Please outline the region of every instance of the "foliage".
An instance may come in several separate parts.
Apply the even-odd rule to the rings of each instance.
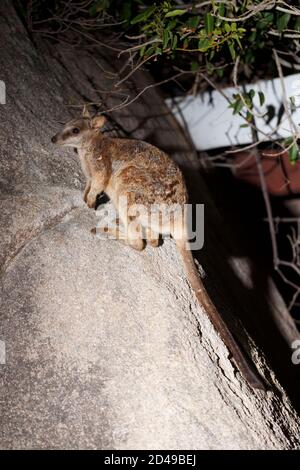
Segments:
[[[147,64],[157,81],[166,83],[174,74],[174,70],[187,72],[176,83],[175,95],[182,93],[181,89],[191,88],[197,83],[198,91],[203,89],[203,80],[197,80],[202,73],[221,86],[232,84],[233,70],[238,74],[240,84],[256,79],[276,76],[278,72],[273,56],[274,48],[281,54],[283,73],[300,69],[299,51],[300,27],[300,13],[298,1],[268,0],[214,0],[198,2],[194,0],[166,0],[153,2],[149,0],[73,0],[67,2],[62,0],[15,0],[31,5],[32,24],[43,25],[43,30],[53,37],[70,34],[81,29],[84,38],[91,38],[90,33],[106,35],[105,28],[109,28],[111,38],[114,34],[118,39],[123,38],[125,48],[119,53],[128,55],[130,64],[134,64],[134,70],[141,65]],[[230,105],[234,114],[241,114],[245,119],[243,126],[255,125],[253,100],[254,96],[252,90],[245,94],[239,92],[234,96]],[[288,150],[291,162],[296,162],[299,154],[296,136],[281,143]],[[263,107],[264,97],[260,94],[259,101]]]
[[[107,10],[124,21],[123,26],[126,33],[142,35],[143,40],[139,41],[141,57],[150,58],[157,61],[162,54],[173,62],[187,64],[194,70],[205,64],[208,74],[223,77],[226,67],[239,56],[241,64],[246,66],[245,70],[248,75],[255,74],[257,64],[269,65],[265,60],[270,54],[271,49],[280,44],[280,49],[290,51],[298,46],[287,35],[300,34],[300,17],[277,9],[277,4],[284,4],[279,1],[270,2],[270,0],[258,1],[242,0],[221,2],[214,0],[203,2],[203,7],[197,1],[193,4],[168,0],[154,3],[143,0],[128,0],[124,2],[103,0],[95,0],[91,11]],[[298,2],[287,2],[291,5],[297,6]]]
[[[277,72],[273,59],[272,49],[279,48],[290,60],[293,69],[293,60],[299,51],[300,16],[291,9],[298,6],[298,2],[242,0],[224,2],[213,0],[203,3],[203,7],[198,3],[190,4],[168,0],[154,3],[140,0],[127,0],[120,10],[118,2],[111,2],[109,7],[111,12],[124,21],[124,30],[139,37],[137,44],[140,58],[163,64],[162,68],[166,68],[166,58],[170,70],[174,66],[193,71],[203,70],[214,79],[230,82],[232,66],[228,69],[228,65],[233,64],[239,57],[239,76],[248,80],[257,78],[260,72],[263,76],[274,76]],[[254,89],[247,93],[234,95],[230,106],[235,114],[242,114],[245,119],[244,127],[255,125],[253,100],[255,94]],[[295,137],[283,141],[282,146],[287,149],[291,163],[295,163],[299,157],[299,149]],[[262,108],[265,99],[262,93],[259,93],[259,103]],[[96,0],[94,4],[103,7],[103,0]]]

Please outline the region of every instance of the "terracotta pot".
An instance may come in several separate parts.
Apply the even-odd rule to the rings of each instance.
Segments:
[[[273,155],[279,152],[275,150],[263,150],[265,151],[260,151],[263,170],[268,190],[270,194],[278,196],[283,196],[300,194],[300,161],[294,164],[290,164],[287,152],[279,157]],[[234,156],[234,163],[235,167],[233,171],[237,178],[261,188],[260,180],[255,157],[251,152],[242,151]]]

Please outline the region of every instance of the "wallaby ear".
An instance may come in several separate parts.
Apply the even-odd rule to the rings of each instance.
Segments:
[[[96,116],[92,118],[91,123],[92,128],[97,129],[99,129],[103,127],[106,122],[106,119],[104,115],[99,115],[101,116]]]
[[[89,118],[90,120],[91,116],[89,112],[88,107],[85,105],[84,104],[82,115],[83,118]]]

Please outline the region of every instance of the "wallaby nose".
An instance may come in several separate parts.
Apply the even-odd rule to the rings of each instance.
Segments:
[[[57,138],[55,134],[51,139],[52,144],[53,143],[56,143],[57,142]]]

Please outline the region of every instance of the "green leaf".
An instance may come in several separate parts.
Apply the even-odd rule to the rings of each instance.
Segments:
[[[268,30],[274,21],[274,17],[273,13],[267,12],[262,12],[262,16],[260,20],[258,21],[257,22],[256,26],[258,30],[265,31],[263,30]]]
[[[211,41],[208,39],[200,39],[198,43],[198,48],[203,51],[205,51],[210,47]]]
[[[240,128],[248,128],[249,126],[249,124],[242,124],[241,123]]]
[[[293,164],[299,159],[299,148],[297,144],[295,142],[291,148],[290,148],[288,153],[290,162]]]
[[[244,97],[245,105],[246,103],[247,107],[252,108],[253,104],[252,103],[251,97],[250,99],[249,95],[245,95]]]
[[[256,90],[252,89],[248,92],[248,95],[251,101],[252,101],[255,95],[255,91]]]
[[[151,46],[146,50],[145,55],[148,57],[152,55],[153,55],[154,51],[155,53],[156,46],[154,45],[152,46]]]
[[[170,32],[168,30],[164,30],[163,33],[163,49],[166,49],[167,48],[170,37]]]
[[[233,114],[239,114],[243,108],[243,102],[239,99],[234,103],[233,104]]]
[[[143,57],[145,53],[146,47],[147,46],[143,46],[140,50],[140,57]]]
[[[231,31],[231,27],[227,22],[226,24],[225,22],[224,27],[226,33],[230,33]]]
[[[272,24],[274,20],[274,14],[271,12],[263,12],[262,15],[263,19],[265,22],[265,24]]]
[[[253,119],[253,114],[249,111],[247,111],[246,118],[248,122],[251,122]]]
[[[294,96],[290,96],[291,110],[293,113],[296,109],[296,103],[295,98]]]
[[[178,36],[176,35],[174,35],[172,46],[173,51],[175,48],[176,48],[178,40]]]
[[[238,36],[235,32],[233,35],[232,33],[232,36],[237,42],[240,48],[242,49],[242,45]]]
[[[295,23],[294,29],[299,32],[300,32],[300,17],[298,16]]]
[[[224,3],[220,3],[219,8],[219,15],[223,17],[225,16],[225,5]]]
[[[207,34],[211,34],[213,32],[214,26],[214,17],[209,13],[208,12],[205,16],[205,29]]]
[[[177,20],[175,19],[173,19],[168,23],[167,28],[169,30],[175,29],[174,28],[177,24]]]
[[[236,52],[234,46],[234,44],[232,43],[228,43],[228,47],[232,58],[234,60],[236,57]]]
[[[139,14],[131,20],[131,24],[135,24],[148,19],[156,9],[156,5],[154,5],[150,7],[146,9],[146,10]]]
[[[194,16],[190,18],[189,18],[186,23],[187,26],[191,28],[197,28],[199,24],[200,18],[200,16]]]
[[[284,13],[283,15],[278,16],[277,21],[277,27],[279,32],[281,32],[285,29],[286,29],[288,24],[291,17],[292,16],[288,13]]]
[[[293,137],[289,137],[285,139],[284,138],[283,144],[284,142],[285,147],[287,147],[291,145],[293,143],[294,139]]]
[[[168,17],[180,16],[186,13],[186,10],[177,9],[175,10],[170,11],[165,15],[166,19]]]
[[[259,91],[258,94],[259,96],[260,106],[263,106],[265,102],[265,96],[263,92]]]
[[[219,9],[214,12],[223,17],[225,16],[225,7],[224,3],[220,3],[219,7],[217,8]],[[217,27],[221,25],[223,21],[224,20],[220,19],[217,15],[216,22],[216,25]]]

